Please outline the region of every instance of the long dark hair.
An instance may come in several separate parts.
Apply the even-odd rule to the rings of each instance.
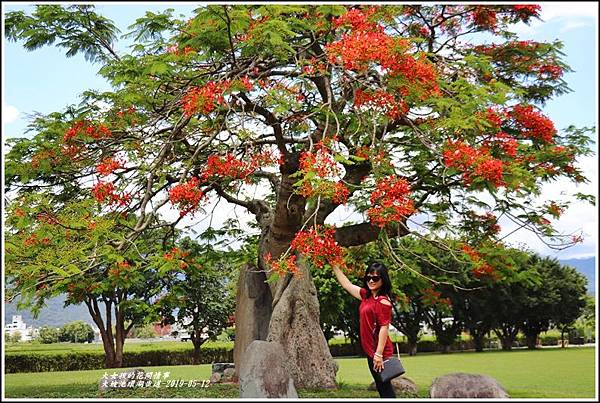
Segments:
[[[367,281],[367,274],[375,274],[380,275],[383,282],[382,286],[379,290],[378,295],[387,295],[391,301],[395,300],[393,298],[391,280],[390,280],[387,267],[383,264],[379,262],[371,262],[367,267],[365,274],[363,278],[363,286],[366,290],[366,298],[369,298],[371,295],[371,291],[368,286]]]

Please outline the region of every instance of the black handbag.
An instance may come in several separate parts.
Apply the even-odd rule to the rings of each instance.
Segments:
[[[394,378],[398,377],[406,372],[400,361],[400,357],[398,343],[396,343],[397,357],[392,356],[388,359],[384,361],[384,367],[382,371],[377,373],[382,383],[383,382],[387,382]]]
[[[379,376],[382,382],[387,382],[394,378],[395,378],[405,373],[405,371],[398,357],[392,357],[385,361],[384,362],[384,368],[380,373],[379,371]]]

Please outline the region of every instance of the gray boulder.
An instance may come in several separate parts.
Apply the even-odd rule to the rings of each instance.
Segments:
[[[210,383],[212,384],[219,383],[221,382],[222,374],[218,372],[213,372],[211,375],[210,379]]]
[[[212,366],[212,373],[213,373],[217,372],[222,374],[226,369],[231,368],[235,368],[235,364],[233,363],[213,363]]]
[[[430,398],[508,398],[510,397],[501,385],[494,379],[485,375],[461,373],[452,373],[436,378],[433,382],[430,388]]]
[[[225,369],[222,375],[221,382],[225,382],[226,383],[231,382],[235,382],[236,379],[235,374],[235,368],[228,368],[226,369]]]
[[[240,398],[298,398],[294,383],[289,370],[286,366],[286,359],[282,347],[279,343],[255,340],[247,348],[242,357],[239,370]]]
[[[418,394],[418,388],[415,382],[409,378],[402,376],[398,376],[400,377],[393,378],[391,382],[394,390],[397,395],[403,397],[416,397]],[[376,390],[375,382],[372,382],[368,388],[368,390]]]

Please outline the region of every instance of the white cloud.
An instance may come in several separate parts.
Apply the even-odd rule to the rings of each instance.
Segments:
[[[2,113],[2,122],[5,123],[11,123],[17,120],[19,113],[18,109],[15,107],[11,105],[5,104],[3,102]]]
[[[560,33],[564,33],[582,27],[588,26],[592,25],[588,23],[583,21],[569,21],[560,29]]]
[[[551,3],[541,3],[542,9],[540,15],[543,21],[547,22],[553,19],[557,19],[578,17],[592,18],[597,21],[598,5],[596,2],[555,2]]]
[[[545,24],[555,22],[562,25],[558,30],[562,33],[582,27],[591,25],[590,20],[597,22],[598,4],[594,2],[561,2],[551,3],[547,2],[541,4],[540,20],[534,19],[527,25],[521,22],[514,25],[512,30],[516,33],[522,35],[531,35],[535,33],[538,28]]]

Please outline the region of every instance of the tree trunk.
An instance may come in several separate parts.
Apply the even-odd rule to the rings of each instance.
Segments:
[[[205,341],[206,340],[201,337],[201,330],[193,330],[193,335],[192,333],[191,339],[194,349],[192,355],[193,365],[197,365],[201,363],[201,347],[204,343]]]
[[[93,320],[99,329],[105,355],[105,368],[120,368],[122,365],[122,355],[120,360],[117,360],[117,357],[115,347],[115,342],[113,337],[111,325],[110,308],[111,304],[109,301],[105,301],[107,316],[106,327],[102,317],[96,298],[90,298],[89,300],[84,301]]]
[[[417,343],[415,342],[408,342],[408,352],[409,356],[415,356],[417,353]]]
[[[328,345],[321,328],[319,317],[320,313],[316,289],[310,275],[309,270],[303,259],[299,259],[298,265],[302,274],[298,277],[287,275],[279,279],[273,304],[273,308],[267,340],[280,343],[286,355],[287,363],[296,388],[337,388],[336,375],[338,367],[331,354]]]
[[[479,352],[483,352],[484,348],[484,339],[485,333],[477,333],[475,334],[471,334],[471,336],[474,342],[475,347],[475,351]]]
[[[526,340],[527,348],[530,349],[536,349],[539,333],[532,333],[530,334],[526,334]]]

